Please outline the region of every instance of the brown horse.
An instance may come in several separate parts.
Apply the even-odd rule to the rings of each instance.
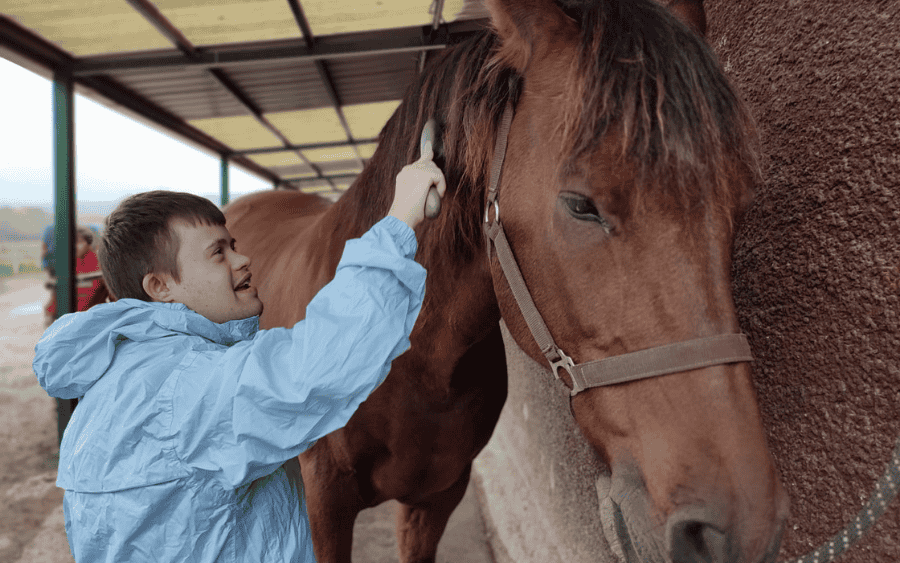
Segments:
[[[300,458],[317,558],[322,562],[350,562],[353,524],[358,511],[393,498],[401,502],[396,522],[401,562],[432,561],[448,518],[467,488],[472,460],[487,443],[506,397],[506,362],[498,323],[502,317],[519,346],[537,361],[545,362],[513,299],[494,253],[490,258],[482,229],[488,172],[501,115],[508,99],[516,103],[498,201],[506,231],[527,285],[556,342],[578,363],[699,337],[740,332],[730,290],[731,247],[734,224],[751,197],[756,165],[751,122],[702,37],[650,0],[603,1],[562,7],[549,0],[497,0],[489,3],[494,29],[445,51],[415,83],[381,133],[377,151],[353,186],[333,205],[315,196],[283,191],[262,192],[235,201],[225,214],[240,251],[253,257],[252,270],[265,306],[262,326],[290,326],[303,317],[306,304],[332,276],[346,240],[359,236],[387,213],[399,168],[417,158],[419,133],[431,116],[440,123],[442,147],[436,159],[449,183],[441,214],[418,227],[418,259],[428,271],[425,302],[411,337],[412,348],[396,360],[387,379],[344,427],[320,440]],[[628,561],[773,561],[788,505],[765,442],[748,363],[733,363],[584,391],[572,399],[572,411],[582,431],[610,466]],[[673,6],[695,31],[705,29],[701,1],[678,0]]]

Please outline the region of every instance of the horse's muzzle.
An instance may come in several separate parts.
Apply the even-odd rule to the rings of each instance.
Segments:
[[[625,472],[631,474],[614,476],[611,485],[606,477],[597,482],[600,499],[600,519],[605,537],[618,563],[774,563],[779,552],[784,520],[779,513],[772,523],[772,534],[748,542],[739,523],[728,519],[728,510],[718,510],[700,503],[678,506],[665,520],[664,526],[655,525],[660,520],[653,514],[654,509],[648,493],[637,473]]]

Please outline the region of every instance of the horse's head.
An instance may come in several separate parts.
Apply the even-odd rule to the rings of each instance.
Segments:
[[[734,224],[750,199],[756,174],[752,123],[705,42],[658,5],[644,0],[594,2],[562,8],[550,0],[493,0],[488,3],[501,45],[484,67],[496,77],[508,68],[521,78],[499,190],[500,217],[527,286],[556,343],[578,363],[697,338],[740,332],[731,293],[731,254]],[[612,472],[611,499],[623,525],[618,531],[630,561],[705,561],[754,562],[774,560],[788,504],[766,444],[748,362],[726,364],[583,391],[572,399],[572,411],[582,431],[609,464]],[[518,345],[535,360],[546,364],[494,255],[492,272],[501,314]]]

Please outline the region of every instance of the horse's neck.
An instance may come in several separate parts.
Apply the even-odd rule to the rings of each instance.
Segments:
[[[416,229],[419,248],[415,259],[427,269],[426,294],[422,309],[411,335],[412,348],[406,355],[416,356],[418,365],[426,364],[433,383],[442,384],[441,372],[452,377],[452,369],[460,358],[469,348],[483,339],[496,327],[500,317],[487,259],[482,249],[474,258],[466,258],[465,253],[456,251],[450,242],[439,240],[439,220],[425,220]],[[378,183],[379,174],[364,172],[356,184],[317,221],[316,236],[327,242],[329,248],[317,249],[333,260],[330,265],[332,274],[342,253],[334,245],[343,246],[349,239],[362,236],[378,219],[379,213],[373,214],[368,202],[379,201],[377,195],[363,193],[364,189],[384,189]]]
[[[426,294],[422,309],[411,336],[412,347],[408,353],[414,360],[413,365],[423,366],[420,376],[424,384],[437,396],[449,392],[460,360],[469,349],[489,335],[497,326],[500,316],[486,257],[482,254],[468,262],[463,262],[451,249],[427,244],[427,226],[419,230],[420,240],[424,241],[417,259],[425,265],[427,271]]]

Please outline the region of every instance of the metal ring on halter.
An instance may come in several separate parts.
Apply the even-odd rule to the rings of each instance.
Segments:
[[[484,223],[490,223],[489,217],[489,213],[491,202],[488,202],[486,205],[484,217]],[[499,204],[495,199],[493,203],[495,211],[495,219],[494,217],[495,222],[499,222]]]

